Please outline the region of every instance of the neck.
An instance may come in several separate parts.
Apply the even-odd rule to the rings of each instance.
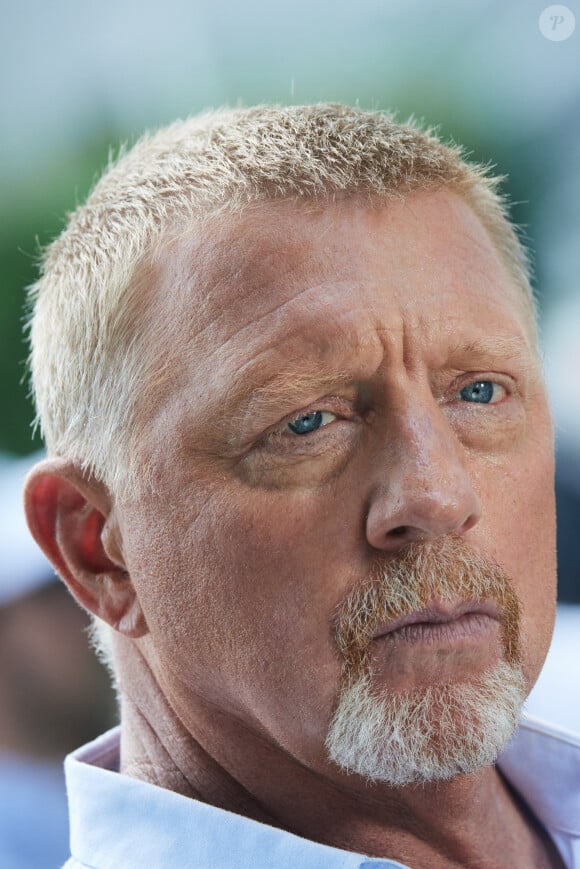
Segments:
[[[158,686],[144,659],[132,654],[127,683],[138,690],[123,694],[121,772],[216,806],[286,830],[309,839],[370,856],[396,859],[409,866],[426,865],[434,868],[473,865],[485,867],[562,867],[554,846],[495,767],[487,767],[470,776],[459,776],[449,782],[431,783],[394,789],[380,784],[368,784],[357,776],[335,773],[332,778],[299,762],[275,743],[197,699],[195,730],[186,728]]]

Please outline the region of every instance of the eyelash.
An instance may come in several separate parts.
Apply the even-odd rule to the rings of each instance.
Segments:
[[[332,411],[316,410],[304,414],[300,414],[287,423],[285,428],[286,432],[289,428],[297,436],[304,436],[325,427],[333,422],[338,417]],[[321,423],[311,430],[300,431],[295,429],[300,428],[300,422],[307,420],[311,421],[314,423]],[[324,421],[325,416],[334,418],[330,420]],[[311,420],[308,418],[314,418]]]
[[[291,440],[307,440],[308,436],[314,434],[323,428],[327,428],[337,421],[354,419],[356,415],[351,403],[337,397],[330,396],[321,399],[317,404],[305,408],[282,421],[264,435],[263,442],[267,442],[273,439],[279,439],[287,435]],[[320,427],[304,434],[293,434],[288,428],[291,423],[316,413],[327,414],[332,414],[335,419]]]
[[[483,384],[490,384],[494,387],[498,387],[502,394],[496,400],[484,401],[480,402],[474,401],[471,402],[465,401],[465,403],[476,404],[481,404],[489,406],[494,406],[501,403],[503,399],[507,397],[510,393],[508,386],[499,380],[488,377],[478,377],[464,384],[455,392],[454,397],[455,400],[459,400],[462,392],[463,392],[471,387],[476,387]]]

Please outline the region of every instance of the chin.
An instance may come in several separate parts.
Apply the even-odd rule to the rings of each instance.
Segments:
[[[330,759],[344,771],[395,787],[418,783],[445,781],[460,775],[469,775],[495,762],[515,732],[526,695],[526,682],[519,664],[502,662],[470,682],[436,684],[422,689],[383,691],[380,696],[373,695],[370,675],[364,674],[343,688],[326,738],[326,748]]]

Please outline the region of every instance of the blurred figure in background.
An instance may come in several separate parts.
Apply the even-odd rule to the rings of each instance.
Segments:
[[[0,868],[9,869],[53,869],[63,863],[68,853],[68,822],[62,758],[72,749],[114,723],[116,712],[108,676],[89,647],[86,634],[88,618],[72,599],[30,536],[24,520],[21,503],[23,478],[38,456],[17,460],[0,455]]]

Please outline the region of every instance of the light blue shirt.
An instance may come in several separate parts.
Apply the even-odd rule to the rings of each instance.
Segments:
[[[65,869],[88,867],[92,869],[194,869],[344,869],[401,868],[402,864],[392,860],[372,858],[320,844],[144,782],[119,774],[119,732],[116,728],[67,758],[66,771],[70,810],[72,856]],[[516,735],[500,760],[501,769],[551,835],[568,869],[580,869],[580,737],[525,717]]]

